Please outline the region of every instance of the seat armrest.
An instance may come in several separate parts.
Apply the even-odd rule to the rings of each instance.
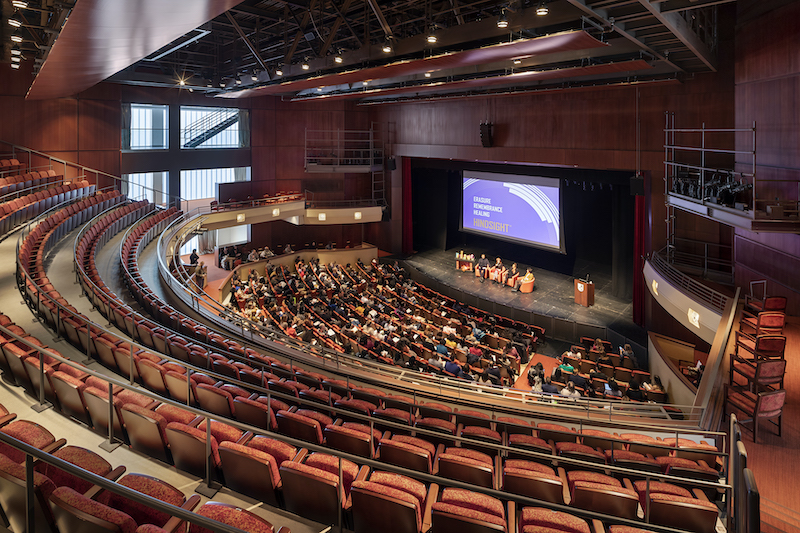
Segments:
[[[432,520],[431,517],[433,504],[437,499],[439,490],[439,486],[435,483],[431,483],[429,487],[422,511],[422,531],[424,532],[430,529]]]
[[[124,465],[120,465],[112,470],[107,474],[104,477],[107,479],[115,481],[120,477],[126,472],[126,468]]]
[[[0,427],[2,427],[6,425],[12,421],[16,419],[17,415],[13,413],[10,413],[0,418]]]
[[[244,445],[248,442],[254,437],[254,433],[250,431],[245,431],[242,435],[236,442],[236,444]]]
[[[557,469],[558,476],[561,480],[562,484],[562,493],[563,500],[565,504],[569,504],[571,500],[571,497],[569,489],[569,485],[567,476],[566,472],[564,468],[559,466]]]
[[[149,410],[154,410],[161,402],[157,400],[152,400],[150,403],[143,407],[146,409]]]
[[[187,424],[189,427],[193,427],[194,428],[198,427],[200,423],[204,420],[204,417],[198,415],[191,421]]]
[[[693,487],[692,492],[697,499],[705,501],[709,501],[708,498],[702,489],[698,488],[694,488]]]
[[[169,533],[178,533],[184,530],[184,520],[177,517],[171,517],[162,528],[164,530]],[[194,510],[200,502],[201,499],[199,495],[193,494],[180,508],[190,511]]]
[[[43,452],[52,454],[55,451],[66,445],[66,438],[62,438],[57,440],[51,444],[41,449]]]
[[[303,461],[309,454],[309,450],[306,448],[301,448],[297,453],[293,459],[290,460],[293,462],[303,462]]]
[[[291,531],[289,527],[285,526],[281,526],[277,532],[278,533],[291,533]]]
[[[359,470],[359,471],[354,481],[365,481],[369,475],[370,469],[371,468],[367,465],[363,465]]]
[[[601,520],[596,519],[592,519],[591,522],[594,533],[605,533],[605,528]]]
[[[516,505],[516,502],[509,500],[507,506],[507,519],[508,533],[516,533],[517,531]]]

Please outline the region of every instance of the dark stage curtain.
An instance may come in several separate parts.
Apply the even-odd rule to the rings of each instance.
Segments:
[[[645,317],[645,292],[644,279],[642,273],[644,261],[646,228],[647,226],[645,196],[635,196],[634,242],[633,251],[633,262],[634,266],[633,279],[633,320],[635,324],[644,327]]]
[[[402,157],[402,196],[403,200],[402,217],[402,253],[409,254],[413,253],[413,225],[412,202],[412,187],[411,158],[407,157]]]
[[[612,269],[612,294],[616,297],[628,300],[632,299],[633,291],[634,265],[630,258],[634,245],[634,237],[635,229],[631,227],[634,223],[635,213],[634,203],[631,198],[628,188],[624,187],[615,187],[612,192],[612,201],[611,205],[612,225],[611,265]]]

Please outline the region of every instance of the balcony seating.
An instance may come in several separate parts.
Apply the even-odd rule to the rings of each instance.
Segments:
[[[448,447],[438,452],[434,464],[434,473],[443,477],[482,487],[496,489],[498,485],[496,474],[498,470],[495,465],[497,460],[479,451],[453,447]]]
[[[44,427],[34,422],[26,420],[16,420],[0,428],[0,431],[25,443],[38,449],[51,453],[66,444],[66,440],[62,439],[56,440],[54,436]],[[6,444],[0,441],[0,454],[4,455],[16,463],[22,463],[25,459],[25,454],[21,451]]]
[[[638,481],[635,485],[635,489],[639,496],[640,502],[651,523],[699,533],[714,533],[719,512],[715,504],[708,501],[700,491],[696,491],[696,497],[692,497],[692,493],[680,487],[666,483]],[[646,497],[649,491],[649,499]]]
[[[180,490],[163,481],[153,477],[140,474],[128,474],[118,480],[118,484],[168,503],[172,505],[190,510],[194,509],[200,501],[200,495],[193,495],[188,501]],[[146,506],[110,491],[101,491],[94,499],[98,502],[128,515],[138,524],[152,524],[163,528],[170,519],[170,515]]]
[[[785,312],[787,303],[787,298],[783,296],[772,296],[761,299],[757,299],[747,295],[745,297],[745,305],[744,310],[752,315],[756,315],[761,312]]]
[[[777,391],[763,392],[756,394],[726,386],[726,405],[738,410],[748,417],[739,421],[741,427],[746,429],[745,422],[753,422],[754,443],[758,440],[759,421],[763,420],[770,422],[777,428],[777,435],[781,436],[781,427],[782,411],[786,396],[786,391],[782,389]],[[772,419],[778,418],[776,422]]]
[[[638,498],[629,481],[625,480],[626,487],[616,478],[594,472],[582,471],[569,471],[567,475],[571,498],[570,505],[587,510],[609,514],[629,519],[635,519],[637,515]]]
[[[112,470],[111,464],[96,453],[84,448],[68,445],[53,452],[53,456],[73,464],[100,476],[115,480],[124,473],[126,467],[122,466]],[[92,487],[92,483],[87,481],[47,463],[41,463],[36,466],[36,471],[41,473],[51,480],[56,487],[67,486],[81,493],[85,493]]]
[[[27,499],[26,476],[25,466],[0,453],[0,505],[13,531],[18,532],[27,532],[26,521]],[[34,472],[34,505],[36,516],[36,533],[53,533],[55,527],[53,518],[48,501],[52,493],[56,488],[52,481],[46,476],[38,472]]]
[[[166,428],[166,433],[175,466],[179,469],[199,477],[206,477],[206,467],[210,468],[211,478],[219,481],[223,479],[218,449],[218,443],[215,437],[211,435],[211,450],[208,456],[206,452],[206,432],[179,422],[170,422]]]
[[[755,336],[764,335],[781,335],[785,324],[785,313],[779,312],[763,311],[754,316],[743,316],[740,322],[740,331],[747,333],[752,331]]]
[[[276,440],[263,437],[258,437],[245,444],[240,444],[228,441],[222,442],[219,447],[219,454],[222,462],[227,487],[246,496],[276,507],[282,504],[282,483],[279,471],[280,464],[291,459],[296,455],[296,450],[292,447]]]
[[[558,504],[564,504],[564,488],[566,483],[564,470],[560,469],[558,473],[550,466],[531,461],[515,459],[507,459],[503,468],[503,475],[502,490],[527,497]]]
[[[283,482],[286,509],[311,520],[325,524],[337,523],[340,510],[348,512],[351,506],[350,491],[352,484],[360,476],[364,477],[368,471],[359,472],[358,465],[341,458],[342,478],[341,486],[338,475],[340,458],[326,454],[314,453],[307,456],[304,461],[297,460],[284,462],[279,468],[280,476]],[[308,497],[313,494],[313,498]]]
[[[422,438],[400,435],[393,435],[389,438],[382,438],[377,451],[377,456],[382,462],[425,473],[432,473],[433,462],[436,452],[436,448],[434,444]]]
[[[366,533],[377,531],[392,533],[425,533],[431,528],[431,509],[439,487],[435,483],[428,487],[423,483],[401,475],[384,472],[373,472],[368,480],[354,482],[351,489],[353,524],[354,533]]]
[[[734,354],[738,357],[746,359],[768,359],[783,358],[786,346],[786,337],[782,335],[764,335],[756,336],[739,331],[735,331],[736,342]]]
[[[736,375],[744,377],[746,381],[744,385],[749,391],[755,393],[765,390],[773,390],[783,388],[783,384],[787,361],[786,359],[750,360],[739,358],[732,354],[730,357],[730,379],[731,385],[736,384]]]
[[[583,533],[591,533],[591,529],[586,521],[568,513],[544,508],[526,507],[521,510],[519,521],[519,533],[529,532],[533,533],[538,532]]]
[[[274,533],[274,528],[271,523],[247,510],[223,503],[211,501],[204,504],[196,510],[196,513],[206,517],[231,526],[239,528],[250,533]],[[193,524],[189,528],[189,533],[211,533],[206,529]],[[276,533],[290,533],[288,528],[282,527]]]
[[[515,507],[513,502],[509,502],[508,515],[502,502],[495,498],[463,489],[451,488],[446,488],[441,493],[438,500],[432,505],[432,530],[438,533],[507,533],[509,529],[507,520],[513,520]]]

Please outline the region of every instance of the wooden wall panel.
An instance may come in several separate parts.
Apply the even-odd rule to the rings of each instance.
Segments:
[[[78,119],[79,137],[79,150],[114,150],[119,151],[121,147],[121,103],[117,100],[89,100],[81,99],[79,103],[79,115]]]

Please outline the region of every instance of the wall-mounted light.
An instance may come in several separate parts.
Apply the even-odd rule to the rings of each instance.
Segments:
[[[689,323],[699,329],[700,327],[700,314],[696,311],[690,308],[689,307],[687,314],[688,319]]]
[[[653,278],[651,285],[654,295],[658,296],[658,282],[654,279]]]
[[[362,218],[362,212],[358,211],[357,210],[354,214],[355,221],[356,220],[361,220]]]
[[[272,213],[273,217],[278,217],[280,214],[280,209],[278,208],[273,208]]]
[[[326,213],[322,213],[322,212],[318,214],[318,220],[321,221],[326,221]]]
[[[245,214],[243,213],[238,213],[236,217],[236,222],[239,223],[243,223],[245,220]]]

